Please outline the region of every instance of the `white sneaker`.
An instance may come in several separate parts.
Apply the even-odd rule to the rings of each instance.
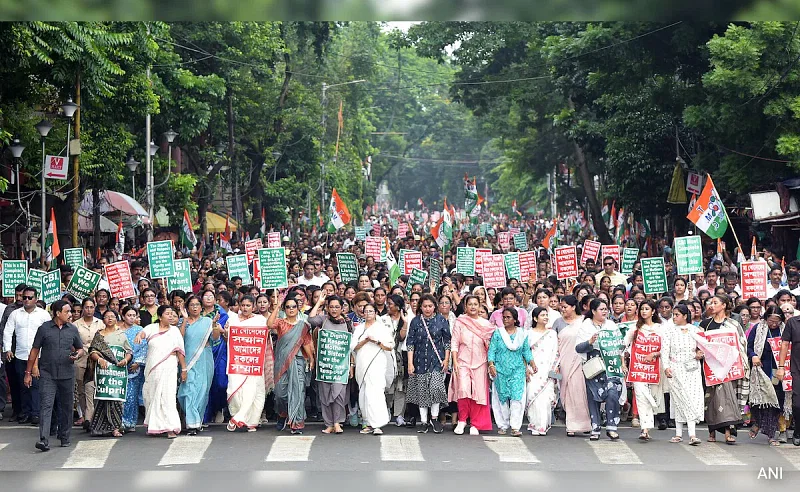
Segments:
[[[454,429],[454,433],[458,435],[463,435],[466,426],[466,422],[458,422],[455,428]]]
[[[403,416],[401,415],[400,415],[396,417],[395,422],[395,423],[397,427],[401,427],[405,425],[405,421]]]
[[[471,426],[470,429],[470,435],[476,436],[479,435],[479,431],[478,430],[475,426]]]
[[[382,435],[383,433],[383,432],[381,428],[375,428],[373,431],[373,435]]]

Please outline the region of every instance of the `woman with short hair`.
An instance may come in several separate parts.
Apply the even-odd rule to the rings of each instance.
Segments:
[[[492,408],[499,435],[505,435],[511,429],[511,436],[518,437],[522,435],[520,430],[525,412],[525,396],[526,382],[530,377],[530,372],[535,371],[536,368],[527,338],[527,332],[521,328],[516,309],[512,308],[503,308],[502,316],[503,327],[495,330],[490,341],[488,356],[489,376],[493,379],[492,398]]]
[[[359,401],[358,406],[365,424],[361,431],[362,434],[383,434],[382,427],[388,423],[390,418],[385,397],[385,389],[387,385],[387,368],[395,368],[395,363],[393,355],[394,343],[393,335],[390,327],[377,317],[377,311],[374,304],[370,302],[363,310],[365,321],[355,326],[351,343],[351,349],[355,354],[355,379],[359,389]]]
[[[104,327],[95,334],[89,349],[89,364],[85,375],[97,384],[95,368],[108,369],[112,364],[124,369],[133,356],[131,346],[124,332],[118,329],[119,314],[106,308],[102,320]],[[108,436],[121,437],[123,429],[122,419],[123,415],[124,401],[101,396],[96,393],[95,398],[95,409],[89,426],[92,437]]]

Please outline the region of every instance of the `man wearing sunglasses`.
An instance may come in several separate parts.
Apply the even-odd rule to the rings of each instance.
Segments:
[[[14,364],[6,362],[6,358],[4,354],[0,354],[0,387],[0,416],[1,418],[7,403],[6,396],[10,391],[13,412],[8,421],[14,421],[18,419],[21,414],[21,400],[19,387]],[[14,303],[5,306],[4,310],[0,319],[0,346],[2,346],[3,337],[9,316],[15,310],[22,308],[22,301],[23,291],[27,287],[24,283],[16,286],[15,291]],[[6,374],[8,379],[8,387],[6,387]],[[12,352],[14,343],[12,338]]]
[[[627,277],[616,270],[617,264],[616,260],[612,256],[607,256],[603,258],[602,264],[604,269],[595,276],[595,285],[601,285],[601,279],[608,276],[611,280],[611,286],[622,285],[627,285]]]
[[[21,424],[29,423],[38,426],[39,422],[39,390],[38,379],[29,387],[25,387],[23,383],[25,376],[30,374],[27,368],[27,364],[35,336],[40,326],[51,319],[44,309],[37,307],[37,290],[33,287],[27,286],[23,291],[22,300],[23,306],[10,314],[3,335],[3,346],[7,363],[14,363],[20,388],[21,412],[18,421]],[[12,352],[12,337],[16,337],[16,346]]]

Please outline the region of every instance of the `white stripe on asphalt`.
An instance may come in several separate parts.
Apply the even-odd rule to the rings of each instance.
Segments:
[[[0,451],[9,445],[8,443],[0,443]]]
[[[108,457],[113,447],[118,441],[112,438],[78,442],[70,454],[66,462],[61,468],[103,468]]]
[[[737,459],[729,452],[723,449],[720,444],[708,443],[703,443],[697,446],[683,446],[696,458],[707,466],[743,466],[745,463]]]
[[[212,437],[202,436],[180,436],[172,441],[168,449],[159,462],[157,466],[196,464],[200,463],[204,454],[212,441]]]
[[[297,461],[309,461],[309,456],[315,436],[278,436],[275,440],[265,461],[272,462]]]
[[[524,443],[521,438],[513,437],[491,437],[485,436],[483,439],[488,448],[498,455],[500,462],[521,463],[539,463],[539,461],[530,451]]]
[[[638,457],[624,441],[588,441],[599,461],[605,464],[642,464]]]
[[[795,447],[797,446],[783,444],[779,447],[775,448],[796,470],[800,470],[800,447]]]
[[[381,461],[424,461],[419,443],[418,436],[388,436],[384,435],[380,436],[381,450]]]

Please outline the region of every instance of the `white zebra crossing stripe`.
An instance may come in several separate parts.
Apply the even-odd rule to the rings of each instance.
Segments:
[[[796,470],[800,470],[800,448],[792,445],[788,445],[784,444],[779,447],[775,448]]]
[[[540,461],[529,450],[521,438],[511,437],[491,437],[485,436],[483,439],[488,448],[498,455],[500,462],[521,463],[539,463]]]
[[[599,461],[604,464],[642,464],[638,457],[624,441],[587,441],[593,450]]]
[[[308,461],[312,445],[315,438],[314,436],[277,436],[266,459],[267,462],[302,461]]]
[[[721,448],[719,444],[709,443],[703,443],[697,446],[682,446],[686,449],[705,465],[712,466],[743,466],[745,463],[737,459],[729,452]]]
[[[74,468],[89,468],[96,469],[103,468],[109,456],[112,449],[118,440],[110,438],[108,439],[103,439],[78,442],[65,463],[62,467],[67,469]]]
[[[380,436],[381,450],[381,461],[425,461],[420,448],[418,436],[388,436],[384,435]]]
[[[212,441],[212,437],[202,436],[180,436],[172,441],[168,449],[157,465],[160,466],[194,464],[200,463],[207,449],[210,445]]]
[[[6,443],[0,443],[0,451],[1,451],[10,444]]]

